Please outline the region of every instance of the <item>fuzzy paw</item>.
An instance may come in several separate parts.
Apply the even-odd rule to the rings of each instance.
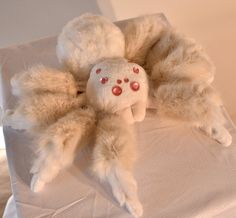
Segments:
[[[38,175],[36,174],[34,175],[33,176],[31,180],[31,190],[34,192],[38,192],[42,191],[42,190],[44,187],[45,186],[45,182],[39,179]]]
[[[219,142],[221,144],[226,147],[230,146],[232,142],[232,137],[228,131],[225,127],[222,126],[217,128],[212,128],[212,138]]]
[[[138,199],[126,199],[126,200],[125,204],[128,211],[136,218],[141,217],[143,214],[143,209],[142,205],[139,201]]]
[[[198,126],[198,128],[202,130],[205,134],[209,135],[211,138],[215,140],[221,144],[226,147],[230,146],[232,142],[232,137],[226,128],[222,125],[215,125],[213,126]]]
[[[135,218],[141,217],[143,213],[143,209],[141,204],[138,198],[137,189],[137,183],[133,177],[130,172],[129,172],[121,170],[115,172],[117,173],[115,174],[110,174],[109,180],[110,186],[111,184],[113,194],[117,201],[119,202],[120,206],[125,206],[131,215],[132,214]]]
[[[116,199],[120,205],[121,206],[123,206],[125,202],[126,199],[124,198],[126,198],[124,192],[122,190],[116,189],[117,190],[113,190],[113,194]]]
[[[136,193],[132,195],[131,196],[129,192],[125,193],[120,187],[116,187],[116,188],[112,190],[114,196],[119,203],[121,207],[125,205],[128,211],[135,217],[141,217],[143,213],[143,209],[141,203],[139,201]]]

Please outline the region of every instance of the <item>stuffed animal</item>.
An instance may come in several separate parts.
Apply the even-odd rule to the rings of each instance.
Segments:
[[[50,182],[59,172],[59,170],[70,165],[79,149],[90,143],[94,144],[92,169],[95,175],[110,184],[115,197],[121,205],[125,205],[132,214],[137,217],[142,215],[142,207],[138,199],[136,182],[131,172],[136,153],[133,132],[131,124],[144,119],[147,105],[148,91],[148,84],[147,75],[143,68],[136,63],[132,63],[124,58],[125,44],[124,37],[120,29],[104,17],[86,14],[70,22],[63,30],[58,40],[57,52],[61,62],[65,61],[70,72],[62,71],[42,66],[36,66],[22,73],[15,75],[11,81],[13,94],[20,97],[19,106],[13,111],[8,111],[7,123],[17,129],[26,129],[38,134],[39,153],[31,169],[32,174],[31,189],[36,192],[41,191],[46,183]],[[91,143],[91,135],[94,135],[94,139]]]
[[[201,129],[215,139],[226,146],[231,144],[231,136],[223,125],[223,116],[220,109],[221,103],[211,85],[214,75],[214,67],[205,52],[194,41],[182,36],[173,30],[163,15],[149,15],[114,24],[102,16],[85,14],[69,22],[63,29],[58,38],[57,53],[58,58],[65,70],[52,69],[44,66],[37,66],[14,76],[11,81],[13,94],[19,97],[20,101],[16,108],[7,112],[5,118],[5,124],[17,129],[25,129],[37,135],[39,151],[31,170],[32,175],[31,189],[36,192],[41,191],[46,184],[56,177],[60,170],[71,165],[77,152],[84,147],[93,144],[92,155],[92,172],[102,180],[110,184],[114,196],[122,207],[124,204],[131,214],[136,217],[142,216],[143,210],[137,194],[137,184],[132,173],[132,169],[136,156],[135,140],[132,123],[144,120],[146,108],[151,106],[157,110],[156,116],[163,116],[174,119],[182,120]]]

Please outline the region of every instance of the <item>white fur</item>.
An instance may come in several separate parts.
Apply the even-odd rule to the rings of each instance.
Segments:
[[[57,51],[57,55],[60,62],[76,76],[81,80],[87,80],[89,76],[89,73],[94,64],[101,60],[108,58],[122,57],[124,56],[125,46],[124,37],[122,33],[119,28],[106,18],[102,16],[89,14],[84,14],[69,22],[63,29],[61,33],[58,38]]]

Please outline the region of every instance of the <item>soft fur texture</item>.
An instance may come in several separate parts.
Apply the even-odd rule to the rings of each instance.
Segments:
[[[146,69],[150,76],[151,93],[158,111],[159,116],[165,116],[176,119],[186,121],[202,129],[207,134],[227,147],[231,144],[232,138],[223,125],[224,123],[224,118],[221,112],[221,101],[215,90],[210,86],[214,78],[215,68],[207,55],[201,47],[193,40],[180,35],[170,28],[162,33],[160,40],[156,43],[148,53],[146,60]]]
[[[73,109],[85,104],[86,100],[85,94],[76,95],[79,92],[78,85],[73,76],[69,73],[41,66],[37,66],[31,68],[28,70],[15,75],[11,80],[12,90],[13,94],[19,97],[21,97],[18,105],[15,110],[7,110],[5,117],[5,122],[8,125],[18,129],[35,130],[39,130],[44,128],[53,123]]]
[[[162,13],[161,16],[149,15],[138,17],[134,19],[127,20],[124,22],[117,22],[116,25],[120,28],[124,35],[125,41],[125,58],[131,61],[140,65],[144,65],[147,54],[151,48],[160,38],[162,32],[170,27],[168,22]]]
[[[57,55],[60,62],[71,72],[77,77],[81,80],[87,80],[89,76],[89,73],[94,64],[98,62],[107,58],[124,57],[125,45],[124,37],[120,29],[117,27],[110,21],[104,17],[96,15],[84,14],[79,17],[74,19],[67,24],[63,29],[61,33],[58,38],[57,51]]]
[[[113,194],[121,206],[125,205],[128,210],[132,214],[136,217],[141,216],[143,212],[142,207],[138,199],[137,192],[137,185],[135,180],[131,172],[132,172],[133,165],[136,158],[136,155],[134,139],[132,128],[126,124],[126,121],[121,119],[120,116],[113,114],[99,114],[99,119],[96,131],[94,154],[93,169],[92,167],[94,173],[97,174],[102,181],[107,181],[111,186]]]
[[[138,199],[136,182],[132,174],[132,169],[136,156],[135,143],[132,128],[126,120],[141,121],[145,115],[146,98],[149,84],[149,97],[153,107],[157,109],[157,115],[184,121],[201,129],[223,145],[227,146],[231,144],[231,136],[223,125],[224,119],[220,109],[221,103],[215,91],[211,86],[214,76],[214,67],[203,49],[193,41],[179,34],[173,30],[164,18],[149,15],[121,23],[116,26],[106,19],[100,16],[87,14],[73,20],[66,25],[58,39],[57,53],[59,59],[69,72],[60,71],[40,66],[15,76],[11,83],[14,94],[20,97],[19,104],[14,111],[8,111],[5,120],[5,124],[17,129],[39,130],[39,155],[31,170],[33,174],[31,186],[33,191],[39,191],[58,174],[61,169],[71,165],[77,151],[87,144],[87,140],[94,135],[94,142],[92,170],[94,174],[111,185],[112,191],[120,205],[125,205],[132,215],[136,217],[142,216],[142,206]],[[129,82],[133,81],[139,82],[141,93],[140,97],[130,90],[129,83],[117,83],[118,79],[123,79],[129,76]],[[111,95],[112,86],[116,83],[121,85],[125,94],[125,99]],[[136,70],[132,71],[134,66],[139,69],[138,75],[134,74]],[[86,89],[87,79],[88,83],[86,94],[80,92]],[[149,82],[146,77],[143,68],[147,71]],[[133,63],[128,63],[124,58],[130,59]],[[108,77],[103,84],[103,76]]]
[[[76,96],[78,89],[80,83],[76,81],[71,73],[54,69],[40,65],[29,68],[27,71],[16,74],[11,80],[12,92],[15,96],[28,95],[33,95],[42,92],[58,93],[67,94],[71,96]],[[56,79],[57,83],[54,82]]]
[[[78,150],[82,148],[85,145],[95,126],[96,118],[93,108],[87,106],[85,107],[79,108],[72,111],[63,117],[59,119],[54,123],[48,127],[40,137],[38,141],[39,145],[39,155],[31,169],[33,176],[31,184],[31,189],[36,192],[41,191],[46,183],[47,183],[54,179],[62,168],[65,168],[71,165]]]

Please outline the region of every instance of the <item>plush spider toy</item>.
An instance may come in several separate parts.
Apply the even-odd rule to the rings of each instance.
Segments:
[[[13,77],[11,81],[13,94],[19,97],[20,101],[16,109],[7,111],[5,118],[5,124],[17,129],[25,129],[37,135],[39,151],[31,169],[32,174],[31,189],[35,192],[41,191],[46,184],[56,177],[60,170],[71,165],[78,151],[83,148],[92,144],[92,172],[103,181],[107,181],[110,185],[114,196],[121,206],[125,205],[131,214],[136,217],[142,216],[143,210],[137,194],[137,185],[132,173],[132,168],[136,158],[135,139],[132,127],[132,123],[144,120],[147,106],[157,109],[157,115],[182,120],[200,128],[216,140],[228,147],[231,142],[231,136],[222,124],[224,120],[220,108],[221,104],[211,84],[214,74],[214,68],[205,52],[193,41],[181,36],[173,30],[162,15],[150,15],[114,24],[102,16],[85,14],[69,22],[58,37],[57,55],[65,70],[57,70],[42,66],[36,66]]]

